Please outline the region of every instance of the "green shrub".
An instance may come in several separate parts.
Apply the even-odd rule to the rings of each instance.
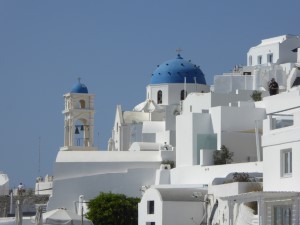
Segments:
[[[214,161],[214,164],[217,165],[227,164],[232,162],[232,158],[234,153],[233,152],[229,152],[229,151],[225,145],[222,145],[220,150],[218,150],[214,151],[213,157]]]
[[[101,192],[97,197],[91,200],[88,204],[89,211],[86,216],[96,225],[138,225],[138,204],[140,200],[139,198],[126,197],[124,194],[105,193]]]
[[[251,97],[253,101],[261,101],[262,99],[262,92],[256,90],[255,89],[252,93]]]
[[[163,164],[169,164],[172,170],[173,167],[174,169],[175,167],[175,162],[170,160],[164,160],[160,163]]]
[[[233,175],[233,182],[251,182],[250,175],[248,173],[244,173],[243,171],[243,173],[239,173],[235,172]]]

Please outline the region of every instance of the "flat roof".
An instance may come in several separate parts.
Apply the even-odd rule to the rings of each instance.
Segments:
[[[159,192],[163,201],[186,201],[199,202],[204,201],[204,197],[207,193],[207,189],[203,188],[153,188],[155,189]]]

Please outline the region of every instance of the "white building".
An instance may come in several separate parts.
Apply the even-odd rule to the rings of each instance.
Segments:
[[[260,44],[251,48],[250,49],[247,54],[247,66],[235,66],[231,73],[225,73],[222,75],[218,75],[214,77],[214,91],[220,93],[226,93],[237,90],[257,90],[268,91],[268,82],[273,78],[275,78],[279,85],[281,90],[286,90],[291,88],[295,84],[296,78],[300,76],[299,72],[296,68],[297,62],[297,49],[300,45],[300,37],[292,35],[285,35],[263,40]]]
[[[247,54],[247,66],[253,66],[273,64],[286,64],[295,63],[297,59],[296,49],[299,47],[300,41],[300,37],[293,35],[283,35],[281,36],[275,37],[267,39],[262,40],[260,44],[254,47],[250,48]]]
[[[184,60],[179,54],[175,59],[169,60],[159,65],[152,75],[150,83],[146,89],[146,100],[138,105],[131,111],[122,111],[121,106],[117,106],[116,115],[114,125],[112,132],[112,137],[109,141],[109,150],[123,151],[127,151],[134,142],[152,142],[176,147],[175,127],[176,121],[175,117],[180,114],[181,108],[181,103],[189,93],[196,92],[200,92],[202,93],[209,92],[209,86],[206,85],[205,77],[200,68],[189,61]]]
[[[65,119],[65,134],[64,145],[58,153],[54,167],[53,195],[50,199],[47,210],[62,207],[74,210],[79,196],[84,195],[86,200],[93,198],[101,192],[123,193],[129,196],[139,196],[144,193],[139,208],[139,225],[182,224],[199,224],[203,218],[209,224],[295,224],[299,224],[299,201],[300,183],[297,175],[300,169],[296,162],[300,140],[297,135],[300,127],[300,99],[298,85],[300,80],[299,63],[299,54],[300,40],[298,36],[284,35],[279,37],[263,40],[261,44],[250,48],[247,57],[247,66],[235,66],[233,72],[215,76],[213,93],[206,84],[205,78],[200,68],[178,55],[176,59],[163,62],[153,73],[150,83],[146,89],[146,100],[138,105],[131,111],[123,111],[121,106],[117,106],[115,120],[113,124],[112,136],[108,142],[108,151],[99,151],[94,146],[94,95],[89,93],[86,86],[79,82],[74,87],[70,93],[65,94],[65,108],[63,112]],[[233,155],[231,164],[215,165],[214,154],[224,144]],[[235,173],[251,175],[256,178],[255,182],[242,183],[228,177]],[[272,96],[268,94],[268,81],[274,77],[280,85],[280,94]],[[251,97],[254,90],[262,91],[262,101],[254,102]],[[169,168],[170,161],[176,162],[176,168]],[[263,182],[263,188],[256,189],[258,183]]]
[[[298,150],[300,146],[300,139],[297,134],[300,130],[300,93],[298,88],[290,92],[283,93],[275,96],[264,98],[264,103],[267,109],[267,119],[264,120],[264,133],[262,139],[262,144],[264,156],[264,191],[275,191],[279,190],[284,191],[300,191],[300,183],[298,178],[300,174],[300,167],[297,163],[297,159],[300,153]]]
[[[177,166],[204,165],[213,165],[213,159],[212,157],[213,151],[219,149],[223,145],[227,146],[234,154],[233,162],[244,162],[257,161],[257,155],[256,142],[258,133],[255,134],[256,121],[262,121],[265,117],[265,110],[261,108],[255,108],[255,104],[250,99],[251,92],[242,91],[237,93],[222,94],[216,93],[209,93],[205,94],[199,93],[191,93],[183,103],[183,109],[181,115],[177,116],[176,121],[176,142],[177,152],[176,150]],[[238,100],[246,100],[252,102],[242,102]]]
[[[299,224],[299,181],[297,177],[298,166],[295,162],[298,144],[297,133],[299,104],[300,100],[298,85],[299,74],[297,54],[297,49],[300,45],[298,36],[287,35],[279,37],[263,40],[261,44],[250,49],[248,55],[253,57],[262,56],[269,60],[268,62],[253,63],[243,67],[238,65],[232,73],[215,76],[214,93],[191,93],[183,103],[181,114],[176,117],[176,168],[171,171],[171,184],[168,188],[180,185],[195,185],[199,187],[208,187],[207,220],[207,224]],[[233,164],[214,166],[212,156],[213,150],[219,148],[223,143],[234,153]],[[256,173],[263,174],[263,188],[259,186],[261,178],[257,177],[256,182],[226,182],[223,178],[235,172],[250,174]],[[280,83],[281,94],[268,97],[267,89],[268,81],[273,77]],[[261,102],[252,102],[250,96],[253,90],[261,90],[264,98]],[[147,192],[143,197],[142,202],[152,201]],[[139,213],[143,218],[146,211],[141,208]],[[180,224],[174,217],[173,224]],[[154,224],[164,224],[158,221]],[[263,162],[259,162],[262,158],[263,150]],[[143,220],[139,225],[145,224]],[[185,211],[180,215],[185,216]],[[272,51],[274,55],[270,57]],[[247,163],[245,161],[255,161]]]
[[[191,86],[202,91],[208,91],[209,87],[205,85],[205,79],[200,69],[179,57],[170,64],[171,68],[179,65],[184,68],[179,71],[186,72],[181,75],[174,74],[174,81],[178,79],[185,84],[162,84],[161,91],[157,91],[157,97],[165,98],[174,105],[168,106],[150,99],[136,106],[133,112],[123,112],[120,106],[117,107],[116,118],[113,133],[113,137],[109,140],[108,149],[113,151],[99,151],[94,146],[94,108],[93,101],[94,95],[89,93],[87,87],[79,81],[73,88],[70,93],[65,94],[65,108],[63,112],[65,116],[65,132],[64,145],[58,153],[54,167],[53,195],[48,204],[48,210],[61,207],[75,209],[74,204],[80,195],[84,195],[88,199],[95,197],[100,191],[122,193],[131,196],[140,196],[142,186],[147,186],[152,184],[169,183],[169,172],[160,171],[161,164],[166,161],[175,161],[175,147],[169,143],[175,144],[175,116],[179,113],[172,111],[179,108],[181,90],[187,92]],[[176,102],[172,96],[167,97],[169,92],[181,87]],[[163,76],[157,75],[161,78],[171,75],[167,73]],[[159,78],[154,81],[159,83]]]
[[[83,195],[88,199],[95,197],[101,191],[123,193],[130,196],[141,196],[141,187],[156,184],[170,184],[170,173],[161,168],[162,163],[175,160],[176,131],[175,118],[180,112],[181,108],[180,104],[187,94],[193,91],[208,92],[209,88],[206,84],[204,75],[200,68],[178,55],[176,59],[170,60],[164,63],[155,70],[147,89],[145,102],[138,104],[133,111],[122,111],[121,106],[117,106],[116,117],[111,138],[108,143],[108,151],[98,151],[94,146],[94,106],[93,101],[94,95],[89,93],[87,87],[79,81],[72,89],[70,93],[65,94],[65,108],[63,112],[65,119],[65,132],[64,145],[58,153],[54,167],[53,195],[48,204],[48,210],[61,207],[74,208],[74,201],[78,200],[78,196]]]
[[[183,224],[187,225],[198,224],[206,220],[205,203],[204,197],[207,193],[207,190],[198,188],[187,187],[183,188],[168,188],[161,186],[159,187],[151,188],[144,194],[143,198],[139,204],[139,224],[144,224],[148,225],[159,224],[169,225],[178,224]]]
[[[263,190],[252,192],[246,191],[233,193],[229,195],[221,197],[223,204],[227,205],[229,210],[227,213],[229,224],[242,224],[236,217],[246,218],[241,212],[241,208],[248,210],[249,215],[249,207],[244,206],[256,204],[257,212],[247,221],[256,221],[260,224],[300,224],[300,219],[299,210],[300,190],[298,174],[300,169],[297,163],[299,143],[298,133],[300,125],[299,120],[300,107],[298,102],[300,101],[299,87],[294,87],[290,91],[264,98],[260,105],[265,108],[267,117],[263,122],[263,132],[261,145],[263,150]],[[225,187],[221,187],[223,191]]]

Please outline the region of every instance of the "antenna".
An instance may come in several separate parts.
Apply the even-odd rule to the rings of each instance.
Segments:
[[[40,163],[41,159],[40,154],[41,156],[40,152],[41,144],[41,138],[39,135],[38,140],[38,176],[37,180],[38,178],[37,182],[38,188],[37,193],[39,196],[39,190],[40,176]]]
[[[99,135],[99,130],[97,134],[98,138],[97,136],[98,149],[100,150],[100,146]]]
[[[41,138],[39,135],[38,140],[38,175],[40,175],[40,160],[41,156],[40,158],[41,153],[40,155],[41,140]]]

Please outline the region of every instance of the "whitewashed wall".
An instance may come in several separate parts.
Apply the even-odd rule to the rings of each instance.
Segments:
[[[176,137],[176,163],[178,167],[183,166],[197,165],[197,155],[196,151],[201,149],[197,149],[197,134],[202,133],[206,134],[212,133],[211,125],[210,114],[206,113],[202,114],[198,113],[192,113],[188,114],[177,116],[176,123],[177,128]]]
[[[185,89],[186,86],[187,95],[188,94],[192,92],[208,92],[209,90],[209,86],[200,84],[188,83],[185,86],[184,83],[176,84],[170,83],[172,84],[152,84],[147,86],[147,98],[149,95],[149,98],[153,100],[157,103],[157,93],[160,89],[163,93],[163,98],[162,105],[166,105],[179,104],[180,101],[181,91]]]
[[[300,176],[300,165],[296,162],[300,156],[300,140],[299,136],[300,130],[300,99],[299,90],[295,89],[295,90],[277,95],[264,98],[264,102],[267,111],[270,115],[263,122],[264,133],[262,137],[262,143],[264,159],[264,191],[300,191],[299,174]],[[281,128],[274,129],[272,125],[272,118],[277,115],[272,115],[273,113],[278,114],[290,115],[293,120],[293,125]],[[292,153],[292,174],[289,176],[283,176],[283,159],[282,152],[286,149],[291,149]]]
[[[230,132],[223,132],[221,136],[221,143],[227,147],[229,151],[234,153],[233,158],[233,162],[242,162],[257,161],[256,139],[255,133]]]
[[[266,147],[263,149],[264,159],[264,165],[263,169],[264,173],[263,175],[264,181],[264,191],[293,191],[300,192],[300,184],[299,180],[300,174],[300,166],[298,162],[297,162],[300,157],[300,139],[296,142],[285,143],[279,145]],[[286,149],[291,149],[292,151],[293,163],[292,161],[293,168],[292,176],[284,177],[282,173],[283,169],[283,165],[281,155],[281,151]],[[297,129],[299,135],[300,129]],[[278,136],[274,136],[275,138]]]
[[[108,192],[125,194],[125,195],[133,197],[141,197],[141,187],[147,185],[154,184],[155,181],[156,169],[152,168],[140,168],[138,169],[130,169],[126,172],[97,174],[93,174],[91,173],[87,176],[80,176],[71,178],[59,179],[54,179],[53,190],[53,195],[50,199],[47,206],[47,211],[58,208],[66,208],[74,212],[75,210],[74,201],[78,201],[78,197],[81,195],[84,195],[87,201],[94,198],[102,192]],[[82,168],[90,166],[88,165],[84,166],[77,165]]]
[[[163,223],[160,225],[192,225],[199,224],[201,219],[202,219],[204,212],[204,207],[202,202],[164,202],[163,205]]]
[[[155,189],[148,189],[143,196],[140,203],[138,205],[138,224],[141,225],[146,225],[146,222],[155,222],[155,224],[162,224],[162,200],[159,192]],[[149,201],[154,201],[154,214],[148,214],[147,206],[147,202]]]
[[[72,209],[73,202],[78,200],[79,195],[84,195],[86,199],[92,198],[99,194],[101,191],[106,192],[123,193],[130,196],[140,196],[140,188],[145,185],[151,185],[155,183],[156,175],[156,170],[160,168],[161,160],[174,160],[174,151],[144,151],[146,152],[116,151],[59,151],[54,167],[53,195],[50,199],[47,209],[52,209],[62,207]]]
[[[204,207],[202,202],[168,201],[163,201],[159,192],[153,188],[149,188],[145,193],[138,207],[139,215],[139,225],[146,225],[146,222],[155,222],[156,225],[181,225],[183,224],[188,225],[192,225],[200,223],[200,219],[203,217],[204,211]],[[154,201],[155,204],[154,209],[154,214],[147,214],[147,201]]]
[[[254,172],[263,173],[263,162],[250,162],[248,163],[239,163],[222,165],[210,166],[195,166],[177,167],[171,170],[171,184],[211,184],[213,180],[217,177],[226,177],[229,173],[240,172]]]

